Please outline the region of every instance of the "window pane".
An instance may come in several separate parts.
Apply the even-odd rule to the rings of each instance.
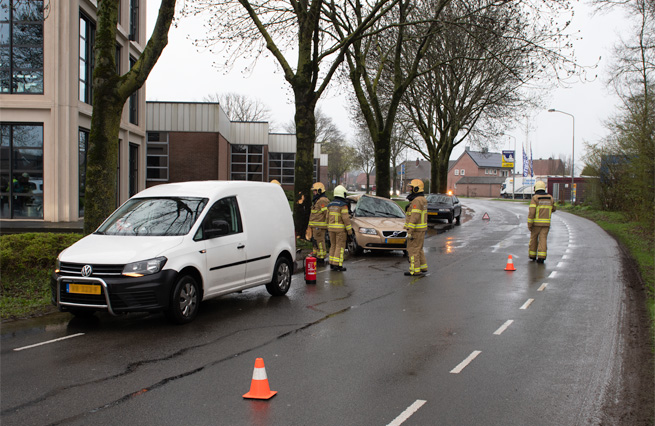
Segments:
[[[26,69],[30,70],[35,69],[43,69],[43,49],[40,47],[14,47],[13,52],[13,64],[14,68]]]
[[[28,73],[20,72],[14,72],[13,76],[13,86],[12,88],[14,93],[43,93],[43,72],[39,71],[33,71]]]
[[[14,125],[13,128],[13,145],[15,148],[30,147],[36,147],[43,148],[43,127],[39,126]]]
[[[248,167],[248,172],[251,173],[261,173],[263,168],[261,164],[249,164]]]
[[[13,2],[14,13],[13,17],[14,21],[42,21],[43,17],[43,1],[38,0],[26,1],[18,1],[14,0]]]
[[[232,172],[234,173],[241,172],[245,172],[246,170],[246,165],[244,164],[233,164],[232,167]]]
[[[245,163],[246,161],[246,155],[237,154],[233,154],[232,157],[232,162],[235,163]]]
[[[148,144],[147,149],[147,155],[167,155],[168,153],[168,145],[164,144]]]
[[[10,41],[10,25],[7,21],[7,23],[0,23],[0,45],[8,45]],[[4,66],[4,63],[1,64]]]
[[[13,41],[15,45],[34,45],[39,46],[43,37],[43,26],[39,24],[15,24],[13,28]]]
[[[167,167],[168,163],[168,157],[164,156],[152,156],[148,155],[147,160],[147,167]]]

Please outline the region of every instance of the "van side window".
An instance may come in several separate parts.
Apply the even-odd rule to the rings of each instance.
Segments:
[[[211,207],[203,221],[203,225],[199,230],[196,239],[201,239],[207,237],[202,235],[203,229],[214,227],[216,221],[224,221],[228,226],[228,230],[227,235],[235,234],[243,232],[241,219],[236,197],[227,197],[218,201]]]

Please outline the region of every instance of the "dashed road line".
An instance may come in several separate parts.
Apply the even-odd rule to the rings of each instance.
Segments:
[[[543,283],[539,288],[537,291],[541,292],[545,290],[548,284],[547,283]]]
[[[413,404],[409,406],[406,410],[397,417],[392,422],[387,425],[389,426],[398,426],[405,422],[411,416],[427,402],[424,400],[416,400]]]
[[[552,271],[548,278],[555,278],[557,274],[557,271],[553,271],[553,273]]]
[[[514,320],[508,320],[498,329],[492,334],[496,335],[500,335],[512,324]]]
[[[467,358],[450,371],[451,374],[458,374],[476,358],[481,352],[476,350],[471,353]]]
[[[522,305],[520,309],[523,310],[527,309],[534,301],[536,299],[530,298]]]
[[[67,336],[43,342],[27,346],[16,348],[12,350],[16,351],[20,351],[52,343],[84,335],[86,333],[79,333]]]

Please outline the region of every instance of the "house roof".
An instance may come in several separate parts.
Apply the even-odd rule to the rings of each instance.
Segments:
[[[533,167],[534,175],[538,176],[542,176],[563,175],[565,167],[563,161],[560,159],[543,159],[533,160]]]

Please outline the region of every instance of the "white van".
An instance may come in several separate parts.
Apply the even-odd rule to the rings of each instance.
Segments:
[[[286,294],[289,288],[295,260],[295,235],[292,215],[284,192],[278,184],[238,181],[203,181],[165,184],[146,189],[125,202],[93,233],[81,239],[59,255],[51,283],[52,301],[61,311],[68,311],[76,315],[87,315],[100,310],[115,314],[136,311],[163,311],[174,323],[191,322],[197,314],[200,301],[264,284],[271,295],[278,296]]]

